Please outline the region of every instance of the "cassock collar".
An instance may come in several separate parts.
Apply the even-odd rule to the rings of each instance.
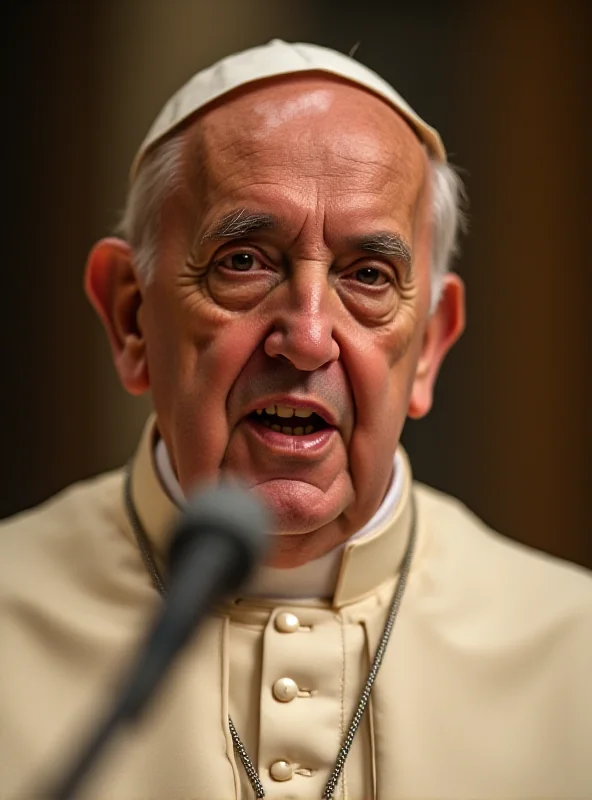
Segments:
[[[391,515],[367,535],[349,541],[344,547],[332,603],[333,607],[340,607],[356,601],[370,593],[380,584],[396,575],[402,562],[409,536],[412,514],[411,490],[412,478],[409,462],[405,452],[400,445],[398,451],[400,456],[397,460],[403,472],[403,477],[400,498]],[[151,416],[146,425],[137,451],[131,467],[131,495],[138,517],[151,544],[158,567],[162,574],[166,574],[165,559],[171,529],[179,513],[177,505],[171,500],[159,477],[155,462],[154,452],[158,434],[155,417]]]

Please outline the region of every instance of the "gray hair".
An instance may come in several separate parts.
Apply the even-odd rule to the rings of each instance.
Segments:
[[[156,147],[145,158],[129,191],[125,208],[117,231],[133,248],[136,266],[141,277],[147,282],[151,279],[157,257],[161,223],[161,213],[166,198],[183,184],[183,139],[181,134],[177,134]],[[431,274],[431,311],[435,310],[439,302],[443,279],[458,251],[459,232],[465,230],[466,220],[464,209],[465,193],[461,178],[450,164],[431,160],[433,231]]]
[[[464,185],[458,172],[447,162],[443,163],[430,159],[431,175],[433,235],[431,265],[431,313],[435,310],[439,302],[444,275],[451,269],[453,260],[459,253],[459,243],[460,233],[466,232],[467,220],[465,209],[467,197]]]

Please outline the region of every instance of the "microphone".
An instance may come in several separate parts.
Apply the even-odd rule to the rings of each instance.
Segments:
[[[239,588],[263,556],[269,540],[270,520],[262,505],[247,491],[224,485],[220,485],[194,494],[176,528],[169,553],[170,574],[166,601],[148,637],[111,713],[96,732],[72,768],[50,796],[56,800],[70,800],[85,776],[119,725],[137,718],[178,654],[207,612],[212,603]]]

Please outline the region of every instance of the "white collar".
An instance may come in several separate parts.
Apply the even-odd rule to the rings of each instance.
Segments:
[[[329,598],[333,596],[340,567],[342,554],[347,543],[343,543],[321,557],[299,567],[288,569],[261,566],[247,588],[247,594],[251,596],[282,598]],[[393,513],[402,495],[404,472],[401,454],[397,451],[394,458],[394,469],[391,484],[380,506],[371,519],[358,531],[350,537],[349,542],[365,537],[377,530]],[[155,466],[160,479],[171,500],[181,508],[186,504],[186,500],[173,469],[164,440],[159,437],[154,450]]]

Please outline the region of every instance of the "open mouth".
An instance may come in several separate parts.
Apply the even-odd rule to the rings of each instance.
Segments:
[[[332,427],[318,414],[310,408],[301,407],[297,408],[277,404],[256,410],[247,417],[255,423],[290,436],[302,436],[312,434]]]

